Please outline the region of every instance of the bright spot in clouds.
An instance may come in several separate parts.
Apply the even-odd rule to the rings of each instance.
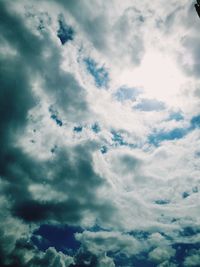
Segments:
[[[182,85],[186,80],[186,79],[178,67],[174,59],[168,55],[163,54],[159,51],[152,50],[154,51],[148,51],[144,56],[139,66],[132,69],[127,69],[123,71],[119,79],[121,83],[125,83],[139,88],[143,88],[145,96],[151,98],[155,98],[159,100],[165,101],[167,104],[172,105],[178,106],[179,104],[175,98],[179,93]]]

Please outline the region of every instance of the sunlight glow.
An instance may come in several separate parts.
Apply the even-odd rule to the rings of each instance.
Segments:
[[[125,70],[122,74],[120,78],[123,81],[129,84],[139,88],[143,88],[144,90],[145,97],[158,99],[166,102],[170,102],[175,104],[175,98],[179,92],[181,86],[185,79],[179,70],[172,58],[168,56],[161,54],[160,52],[150,51],[144,57],[139,67],[134,70]]]

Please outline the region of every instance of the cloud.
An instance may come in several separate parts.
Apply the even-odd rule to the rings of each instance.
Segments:
[[[40,255],[37,255],[29,261],[27,266],[34,267],[38,266],[42,266],[46,265],[52,267],[57,267],[55,266],[62,267],[64,266],[67,267],[74,263],[73,258],[69,256],[64,255],[62,252],[57,252],[54,248],[50,248],[44,253],[40,253]]]
[[[100,260],[100,262],[98,266],[101,267],[115,267],[114,260],[113,262],[112,258],[106,256],[102,256],[104,257],[100,258],[99,262]]]
[[[118,44],[117,51],[116,49],[117,54],[121,57],[123,56],[127,62],[135,64],[140,64],[141,61],[144,54],[144,50],[145,50],[143,42],[142,34],[141,33],[144,26],[146,24],[144,14],[142,14],[142,10],[140,10],[134,7],[127,7],[122,14],[116,22],[113,28],[114,28],[114,39]],[[135,31],[133,30],[131,29],[135,29]]]
[[[43,251],[49,248],[49,247],[53,247],[58,251],[62,251],[63,253],[73,255],[77,250],[80,246],[80,243],[75,240],[74,234],[83,231],[80,227],[75,227],[64,225],[54,225],[44,224],[39,227],[39,228],[35,230],[31,238],[32,242],[41,250]]]
[[[2,176],[9,180],[14,177],[17,182],[18,178],[22,183],[24,187],[18,188],[17,183],[13,184],[11,182],[7,189],[15,200],[14,202],[13,213],[27,221],[36,221],[52,217],[54,208],[59,212],[57,214],[60,218],[63,208],[61,203],[41,203],[42,199],[38,199],[37,195],[30,188],[30,184],[33,183],[40,185],[40,180],[42,175],[45,182],[49,181],[48,175],[42,174],[43,170],[44,172],[49,168],[55,168],[55,171],[52,177],[55,175],[54,179],[58,179],[58,177],[65,183],[62,176],[65,175],[64,169],[71,169],[70,173],[72,180],[74,175],[79,179],[83,175],[73,174],[73,165],[77,160],[75,155],[79,153],[83,148],[76,147],[74,151],[74,163],[69,162],[65,149],[61,149],[52,161],[40,163],[27,155],[22,150],[8,146],[2,154],[1,173]],[[3,64],[4,68],[3,81],[6,94],[2,91],[3,96],[2,101],[6,102],[5,98],[9,98],[9,106],[10,104],[8,118],[4,118],[2,128],[5,128],[5,137],[2,138],[2,142],[9,145],[12,139],[11,130],[13,134],[19,126],[20,130],[25,125],[27,113],[33,105],[34,101],[34,97],[31,93],[30,87],[32,86],[25,80],[29,77],[26,73],[25,62],[23,63],[22,68],[19,68],[19,73],[13,70],[14,65],[9,62]],[[48,88],[49,92],[56,96],[56,104],[59,104],[59,108],[68,109],[75,108],[78,104],[82,114],[84,108],[80,102],[76,97],[71,96],[71,100],[76,100],[73,104],[62,103],[64,95],[71,91],[71,95],[79,94],[80,88],[74,77],[70,74],[64,74],[64,71],[60,75],[58,63],[56,59],[56,68],[58,72],[53,74],[55,79],[60,79],[59,86],[54,87],[54,80],[50,79],[50,72],[45,80],[45,84]],[[87,161],[82,160],[78,158],[80,170],[86,177],[89,175],[93,176],[93,170],[92,166],[89,166]],[[28,37],[33,39],[33,42],[39,42],[36,37],[30,34],[26,29],[21,27],[20,32]],[[34,59],[34,63],[29,66],[36,72],[35,65],[37,66],[41,63],[40,69],[43,65],[43,61]],[[27,43],[26,52],[31,58],[32,48],[28,48],[31,44]],[[80,206],[76,200],[69,199],[67,206],[72,204]],[[21,82],[18,86],[15,83],[16,77],[20,78]],[[38,176],[36,173],[36,169],[41,169],[42,173]],[[7,110],[7,106],[2,105],[2,111]],[[74,89],[64,90],[65,85]],[[94,186],[100,183],[94,178]],[[8,90],[16,91],[16,96],[14,93],[10,94]],[[37,48],[42,50],[42,43]],[[10,16],[5,12],[4,17]],[[20,46],[25,44],[18,41]],[[14,30],[10,34],[16,35]],[[59,163],[59,170],[55,167]],[[20,180],[21,175],[23,173],[24,177]],[[24,54],[20,49],[18,53]],[[6,137],[10,142],[4,141]],[[76,216],[80,216],[74,214],[74,211],[70,211]],[[50,183],[50,188],[54,185]],[[45,191],[45,186],[41,185]],[[46,68],[43,73],[45,76]],[[5,76],[9,74],[9,78]],[[46,86],[43,90],[47,90]],[[13,39],[12,37],[13,44],[15,44]],[[5,18],[4,23],[7,22]],[[57,171],[61,174],[58,175]],[[15,20],[18,20],[16,16]],[[5,30],[5,36],[7,33]],[[60,186],[58,185],[58,191]]]
[[[168,119],[173,120],[180,121],[184,119],[183,113],[182,115],[181,112],[173,112],[170,114],[170,118]]]
[[[184,261],[184,266],[187,267],[194,266],[198,266],[200,260],[199,251],[200,250],[193,250],[189,253],[191,254],[187,256]]]
[[[98,51],[108,58],[112,55],[113,61],[119,63],[123,58],[123,62],[128,62],[134,65],[139,63],[142,57],[144,51],[144,47],[143,42],[141,35],[135,32],[135,34],[131,31],[131,27],[140,27],[144,24],[144,16],[142,15],[142,11],[135,8],[129,7],[129,3],[125,3],[123,7],[118,1],[111,1],[107,3],[102,4],[97,1],[89,3],[82,2],[78,1],[69,1],[67,3],[61,0],[55,2],[63,5],[66,11],[70,13],[77,22],[79,27],[86,37]],[[120,16],[115,17],[111,10],[117,10],[117,6],[121,6],[123,10],[120,10]],[[81,15],[77,8],[77,4],[80,8],[81,12]],[[117,46],[113,45],[115,43],[119,44]]]
[[[141,90],[140,90],[136,88],[128,88],[124,86],[123,88],[123,86],[119,88],[115,94],[116,99],[121,102],[123,102],[129,100],[135,100],[137,96],[141,93]]]
[[[2,115],[0,123],[0,192],[0,263],[1,267],[80,266],[173,266],[195,266],[191,263],[198,262],[199,244],[198,212],[200,147],[199,138],[199,98],[196,91],[198,87],[198,41],[196,36],[198,27],[195,18],[188,19],[192,14],[191,5],[174,0],[170,3],[161,4],[157,1],[134,2],[113,0],[108,2],[100,1],[47,1],[30,1],[29,5],[24,1],[17,1],[11,4],[2,0],[0,4],[0,78],[1,82],[0,97],[0,110]]]
[[[159,111],[165,109],[165,104],[163,102],[159,101],[158,101],[155,99],[143,99],[134,107],[137,109],[144,111]]]
[[[59,28],[57,32],[57,35],[60,40],[63,46],[66,42],[71,41],[72,41],[74,37],[72,36],[74,36],[74,32],[72,27],[68,26],[65,21],[63,15],[60,15],[58,20],[59,24]]]
[[[109,74],[108,73],[104,67],[98,67],[96,62],[92,59],[90,58],[86,58],[84,61],[86,65],[88,71],[93,77],[95,81],[96,86],[99,87],[108,87],[109,78]]]
[[[1,128],[5,130],[1,134],[1,181],[6,184],[3,190],[3,194],[8,202],[11,220],[23,220],[25,225],[29,223],[35,223],[52,220],[69,222],[73,224],[80,223],[85,212],[89,214],[90,207],[95,214],[99,208],[106,218],[107,204],[104,208],[104,200],[97,203],[95,200],[96,190],[91,190],[91,187],[97,188],[102,184],[102,179],[94,172],[90,152],[88,154],[88,148],[90,151],[91,144],[85,149],[83,146],[71,148],[62,148],[57,150],[53,158],[41,162],[23,150],[23,148],[15,145],[23,131],[29,126],[28,113],[33,107],[37,105],[37,98],[33,91],[33,79],[41,75],[42,83],[42,89],[50,94],[50,100],[54,100],[54,107],[58,107],[61,112],[68,110],[71,117],[78,115],[73,113],[73,109],[80,109],[82,115],[87,104],[82,97],[76,97],[81,93],[82,89],[72,74],[64,73],[60,68],[60,55],[56,50],[54,54],[55,45],[51,47],[51,57],[45,60],[42,56],[47,40],[42,40],[30,32],[23,24],[20,18],[10,14],[3,2],[1,4],[1,12],[2,24],[1,22],[2,36],[16,49],[17,53],[16,57],[5,58],[1,55],[1,72],[2,78],[1,103],[1,110],[5,117],[1,121]],[[41,258],[32,260],[29,266],[35,265],[34,261],[38,261],[38,266],[48,261],[50,256],[52,262],[55,253],[55,249],[49,251]],[[5,256],[15,250],[15,240],[19,240],[18,233],[13,233],[13,242],[9,241],[13,249],[7,249],[1,254],[2,265],[6,263]],[[4,248],[9,239],[9,235],[0,239]],[[65,261],[65,256],[60,255],[56,261],[63,265]],[[58,125],[61,126],[61,120],[57,118],[57,115],[51,115]],[[85,190],[80,182],[79,179],[84,179]],[[93,203],[89,203],[91,198],[93,198]],[[10,259],[11,265],[14,254]],[[59,198],[63,193],[63,198]],[[88,190],[88,196],[85,195]],[[26,263],[20,263],[21,266]],[[12,25],[16,25],[15,29]]]
[[[153,261],[154,262],[159,263],[166,262],[164,261],[168,260],[175,255],[175,250],[169,247],[162,247],[164,248],[160,247],[162,248],[157,248],[150,252],[149,255],[149,259]]]
[[[188,130],[186,129],[176,128],[168,132],[166,132],[154,133],[149,136],[149,141],[151,144],[158,145],[160,142],[170,140],[174,140],[183,138],[188,132]]]
[[[94,232],[84,231],[86,232],[76,234],[76,239],[80,242],[81,242],[85,249],[89,251],[93,254],[99,256],[104,255],[105,252],[116,252],[120,251],[120,253],[123,253],[130,256],[131,255],[137,254],[141,249],[141,244],[133,237],[129,235],[124,235],[120,233],[116,232],[103,232],[105,231]]]
[[[200,116],[198,115],[196,116],[194,116],[191,120],[191,127],[194,128],[199,128],[200,126]]]

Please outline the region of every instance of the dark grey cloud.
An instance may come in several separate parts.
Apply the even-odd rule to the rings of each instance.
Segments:
[[[1,171],[5,166],[5,153],[8,154],[8,147],[12,139],[18,131],[20,132],[22,128],[26,123],[26,117],[28,110],[36,104],[31,90],[31,86],[29,78],[29,63],[34,63],[35,59],[31,56],[35,53],[37,58],[35,47],[40,46],[40,41],[37,42],[30,33],[25,34],[25,29],[20,20],[8,13],[2,1],[0,10],[1,14],[1,37],[9,43],[17,50],[17,54],[15,58],[3,56],[0,57],[1,65],[0,70],[1,88],[0,92],[1,96],[0,98],[1,104],[1,114],[4,114],[0,122],[1,132],[2,151],[1,156]],[[30,61],[25,64],[25,59],[28,49],[30,54]],[[17,39],[21,33],[21,40]],[[16,29],[13,29],[13,25],[16,25]]]
[[[24,68],[27,73],[28,78],[24,75],[26,79],[30,79],[31,83],[39,75],[42,79],[44,89],[50,96],[53,103],[61,109],[68,113],[68,117],[72,117],[79,116],[79,118],[86,116],[88,109],[85,99],[85,93],[83,88],[79,84],[75,77],[70,73],[65,72],[60,68],[61,62],[61,56],[58,47],[54,45],[47,32],[42,32],[42,38],[39,38],[29,31],[20,19],[8,13],[7,14],[3,13],[5,8],[2,6],[1,15],[1,30],[3,38],[18,51],[18,57],[15,63]],[[47,47],[50,51],[50,56],[45,59],[43,55]],[[27,89],[27,90],[30,95],[30,89]]]
[[[61,253],[57,253],[54,248],[48,249],[45,253],[41,253],[32,245],[27,245],[29,233],[28,226],[32,224],[36,225],[45,222],[56,221],[79,225],[87,214],[95,216],[104,221],[113,210],[112,206],[106,204],[104,200],[97,200],[96,191],[103,183],[103,179],[94,172],[91,154],[96,146],[88,143],[71,147],[64,147],[58,148],[51,159],[42,161],[28,154],[21,148],[15,145],[19,136],[23,135],[25,130],[28,126],[28,112],[41,100],[35,97],[33,90],[33,81],[40,77],[43,92],[50,100],[54,108],[67,115],[68,120],[80,120],[88,116],[89,112],[86,101],[84,88],[80,86],[73,74],[65,72],[60,68],[61,56],[57,48],[53,43],[48,32],[42,32],[40,36],[33,34],[25,25],[21,18],[9,10],[9,7],[5,1],[0,2],[0,15],[1,45],[7,44],[15,51],[14,55],[1,54],[0,59],[0,109],[2,116],[0,123],[0,140],[1,144],[0,167],[0,175],[2,186],[2,212],[6,215],[6,220],[23,228],[27,236],[23,241],[18,235],[18,231],[14,231],[10,225],[3,227],[0,234],[0,266],[7,266],[68,266],[71,259]],[[45,195],[49,194],[48,200],[37,195],[38,191],[31,190],[33,186],[39,187]],[[50,50],[50,58],[44,58],[43,54],[47,46]],[[59,197],[51,199],[51,191]],[[24,260],[29,252],[31,261]],[[59,198],[60,194],[65,196],[64,200]]]
[[[102,184],[102,178],[95,174],[91,162],[90,147],[86,145],[87,146],[78,146],[71,150],[70,153],[63,149],[57,151],[51,161],[39,163],[31,162],[31,165],[38,171],[39,169],[39,175],[35,175],[34,177],[30,177],[32,180],[26,186],[24,182],[23,187],[14,189],[13,187],[8,189],[8,194],[12,194],[15,201],[13,209],[13,213],[27,222],[32,222],[53,220],[75,224],[80,223],[83,215],[85,211],[91,212],[98,217],[99,210],[105,218],[107,213],[113,210],[105,205],[104,201],[96,201],[95,192],[98,187]],[[45,201],[43,199],[39,200],[35,200],[28,191],[28,187],[33,181],[37,183],[45,190],[45,184],[48,184],[49,194],[51,190],[60,194],[65,194],[67,199],[63,201],[59,200],[60,199]],[[31,167],[30,165],[28,174],[31,175]],[[50,178],[48,175],[49,170],[51,170]],[[17,179],[15,172],[15,179]]]

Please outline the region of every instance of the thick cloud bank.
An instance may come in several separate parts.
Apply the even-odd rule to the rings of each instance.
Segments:
[[[49,1],[1,0],[0,5],[0,115],[0,267],[79,267],[83,266],[100,267],[141,267],[180,267],[200,266],[200,222],[199,203],[200,181],[200,109],[199,52],[200,42],[199,31],[200,21],[191,2],[174,0],[162,3],[158,0],[144,1],[53,0]]]

